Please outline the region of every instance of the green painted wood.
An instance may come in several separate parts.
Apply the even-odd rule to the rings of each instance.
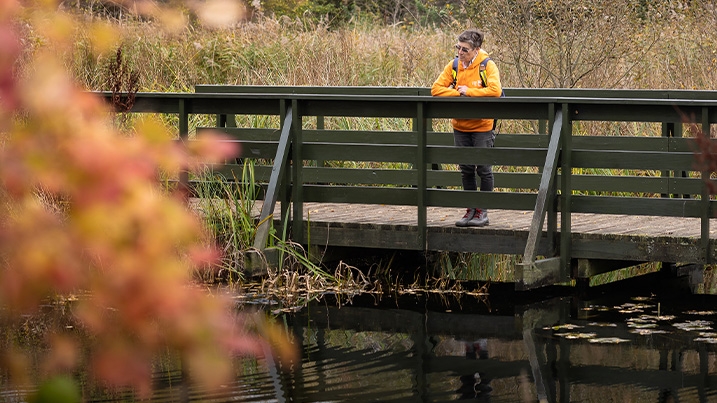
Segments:
[[[713,216],[710,201],[711,197],[709,188],[704,184],[701,196],[701,235],[701,246],[703,259],[705,264],[711,264],[711,254],[709,249],[710,243],[710,218]],[[706,137],[711,137],[710,120],[710,112],[707,107],[703,107],[702,112],[701,130],[702,130]],[[710,172],[702,171],[700,176],[705,183],[710,179]]]
[[[333,168],[311,167],[304,167],[304,179],[305,183],[355,184],[358,185],[386,185],[411,186],[417,184],[417,172],[413,170],[385,169],[353,168]]]
[[[303,129],[305,142],[361,143],[384,144],[416,144],[416,135],[411,132],[383,131],[321,130]],[[547,148],[549,136],[532,134],[499,134],[496,138],[495,147],[534,148]],[[220,128],[219,130],[233,139],[245,141],[278,141],[280,134],[280,130],[271,128]],[[453,146],[453,133],[441,132],[427,132],[427,144]],[[206,131],[216,131],[216,128],[206,127],[201,127],[196,130],[200,133]]]
[[[240,144],[240,148],[238,157],[241,158],[273,159],[275,157],[277,148],[280,144],[280,142],[258,141],[242,141]]]
[[[666,168],[672,170],[692,170],[694,165],[694,154],[685,152],[659,152],[637,151],[623,151],[619,150],[605,151],[590,151],[573,149],[571,153],[572,163],[572,167],[593,168],[628,169],[659,170]]]
[[[700,200],[690,199],[666,198],[611,197],[605,196],[595,196],[573,195],[571,199],[570,211],[576,213],[622,214],[629,215],[648,215],[674,217],[702,217],[702,208]],[[561,202],[561,209],[564,205]]]
[[[191,107],[190,112],[194,114],[232,114],[255,115],[279,115],[281,111],[281,99],[277,98],[266,98],[249,99],[234,97],[225,99],[221,97],[211,96],[215,94],[207,94],[202,97],[186,97]]]
[[[673,178],[624,176],[572,175],[573,190],[589,192],[618,192],[633,195],[643,193],[659,194],[669,193],[699,195],[703,187],[702,178]],[[304,182],[309,183],[330,183],[341,184],[414,186],[417,182],[416,171],[395,169],[307,167],[303,168]],[[518,173],[494,172],[496,188],[505,189],[537,190],[540,183],[540,173]],[[427,187],[450,187],[461,188],[460,173],[455,170],[427,171]],[[243,167],[236,164],[212,165],[212,171],[229,179],[240,178]],[[265,182],[269,180],[272,167],[265,165],[254,165],[254,173],[256,182]]]
[[[422,245],[422,249],[425,249],[426,241],[427,216],[426,203],[427,173],[425,169],[417,169],[417,198],[416,202],[417,210],[417,223],[418,231],[417,242]],[[424,116],[424,103],[418,103],[414,122],[414,126],[417,149],[415,155],[414,167],[426,167],[426,159],[427,133],[426,120]]]
[[[690,194],[698,194],[701,190],[702,184],[700,179],[694,178],[671,178],[640,176],[623,176],[611,175],[608,171],[607,176],[599,175],[572,175],[573,190],[587,192],[615,192],[637,194],[642,193],[653,194],[660,194],[672,192],[676,192]]]
[[[415,145],[402,145],[390,144],[386,145],[366,144],[308,143],[303,144],[304,150],[302,156],[305,160],[347,161],[399,162],[412,163],[414,162],[417,149]]]
[[[332,246],[385,249],[389,245],[391,250],[411,250],[418,251],[425,250],[426,245],[420,241],[416,226],[398,226],[374,224],[340,223],[318,223],[308,222],[305,236],[310,239],[312,245],[331,244]]]
[[[290,147],[291,133],[291,124],[293,119],[292,108],[287,108],[279,146],[276,150],[272,171],[267,192],[260,215],[255,237],[254,248],[261,250],[265,248],[268,238],[269,230],[271,226],[275,203],[278,199],[279,187],[282,184],[285,171],[284,167],[288,164],[288,159]]]
[[[641,137],[619,136],[573,136],[572,142],[573,146],[573,150],[605,150],[628,151],[646,151],[665,152],[669,150],[669,139],[660,137]]]
[[[356,95],[427,95],[424,89],[419,87],[387,87],[365,86],[276,86],[269,85],[259,86],[232,85],[199,84],[194,87],[196,93],[252,93],[301,94],[328,94],[343,95],[347,94]]]
[[[522,253],[527,237],[527,232],[509,232],[492,230],[489,225],[476,232],[474,228],[442,227],[432,227],[428,229],[427,238],[427,250],[434,251],[449,251],[475,253],[503,254],[516,255]],[[542,239],[539,253],[542,255],[548,251],[542,246],[547,244],[547,239]]]
[[[538,173],[528,173],[506,172],[494,172],[494,179],[495,187],[499,189],[504,188],[518,190],[533,190],[537,192],[540,182],[541,175]]]
[[[383,131],[361,131],[339,130],[325,130],[303,129],[303,134],[304,142],[362,143],[383,144],[416,144],[416,135],[411,132]],[[220,128],[220,131],[228,135],[230,138],[243,141],[278,141],[280,130],[271,128]],[[431,132],[427,134],[427,144],[442,145],[453,145],[453,138],[451,133],[445,133]],[[216,128],[201,127],[196,129],[198,133],[206,131],[216,131]]]
[[[426,203],[430,206],[435,206],[465,208],[467,206],[474,206],[489,209],[501,209],[531,211],[534,209],[537,195],[534,193],[494,192],[467,191],[461,190],[428,189]]]
[[[535,261],[538,244],[542,234],[544,221],[546,216],[547,208],[550,196],[548,192],[553,188],[554,181],[556,177],[560,153],[560,148],[562,128],[562,111],[557,110],[554,120],[554,124],[552,128],[550,142],[546,156],[538,192],[536,199],[533,215],[525,250],[523,256],[523,264],[527,264],[529,269],[536,266]],[[531,287],[535,284],[541,282],[536,280],[532,282],[522,281],[524,287]]]
[[[401,97],[391,96],[366,96],[362,99],[355,99],[361,96],[357,96],[347,99],[332,99],[329,95],[321,97],[306,95],[307,99],[300,99],[302,109],[306,116],[335,116],[348,117],[413,118],[415,114],[415,102],[400,102]]]
[[[560,182],[561,196],[558,202],[561,213],[561,225],[559,246],[560,260],[560,269],[561,277],[565,277],[570,273],[572,256],[572,223],[571,219],[572,209],[572,172],[573,162],[572,158],[573,154],[572,142],[573,138],[572,133],[572,124],[569,105],[565,103],[560,105],[562,113],[561,150],[561,173]]]
[[[281,129],[277,128],[233,128],[223,127],[219,128],[205,127],[199,127],[196,129],[197,135],[201,135],[206,132],[216,132],[218,131],[225,134],[231,139],[242,141],[273,141],[278,142],[281,134]]]
[[[283,238],[288,237],[290,229],[293,226],[291,214],[291,202],[293,194],[293,188],[291,184],[294,178],[293,177],[292,167],[294,163],[291,149],[289,155],[283,169],[282,180],[279,186],[281,190],[279,194],[281,202],[281,213],[280,220],[277,233]],[[280,123],[283,131],[286,126],[285,122],[289,107],[291,106],[292,114],[292,123],[296,122],[299,115],[294,104],[286,100],[282,100],[280,104]],[[291,132],[289,141],[293,142],[293,131],[294,127],[293,124],[290,128]]]
[[[597,89],[551,88],[504,88],[507,97],[567,97],[590,98],[630,98],[653,99],[695,99],[712,100],[717,99],[717,91],[707,90],[663,90]],[[195,86],[195,92],[200,93],[283,93],[326,94],[361,94],[365,95],[380,94],[389,95],[393,94],[400,95],[430,95],[430,88],[418,87],[334,86],[329,87],[323,86],[253,86],[231,85],[201,84]]]
[[[558,182],[556,178],[552,183],[549,193],[550,197],[547,201],[547,208],[546,217],[548,221],[547,226],[547,232],[546,236],[548,240],[547,248],[550,253],[542,253],[542,256],[558,256],[558,243],[559,239],[557,209],[558,210],[558,194],[557,190]],[[549,134],[549,128],[553,128],[559,122],[556,118],[556,112],[561,109],[555,104],[549,104],[549,114],[552,118],[547,123],[548,127],[545,128],[544,133]],[[560,123],[562,125],[563,120],[562,113],[559,125]]]
[[[362,186],[362,187],[334,185],[323,185],[303,184],[302,188],[303,198],[304,202],[350,203],[365,204],[374,204],[379,203],[389,205],[416,205],[417,193],[416,188],[399,188]]]
[[[305,201],[305,195],[303,189],[303,173],[304,148],[302,126],[302,116],[299,104],[296,100],[291,100],[292,109],[297,111],[296,118],[291,122],[292,136],[292,167],[291,171],[292,177],[291,195],[292,207],[292,214],[295,219],[292,220],[292,238],[298,242],[306,242],[303,236],[304,232],[303,215],[303,205]]]
[[[449,164],[472,163],[485,163],[493,165],[528,166],[542,166],[545,160],[546,150],[542,149],[520,148],[504,148],[500,147],[488,148],[477,148],[434,146],[428,146],[426,151],[427,163]]]
[[[683,138],[633,137],[599,136],[573,136],[574,149],[587,150],[659,151],[694,152],[693,139]],[[377,144],[416,144],[415,133],[407,132],[383,131],[318,130],[304,129],[304,142],[366,143]],[[548,135],[524,134],[498,134],[496,138],[495,147],[502,148],[547,148],[549,140]],[[271,128],[222,128],[222,132],[227,134],[232,138],[244,141],[278,141],[280,130]],[[451,133],[439,133],[433,132],[427,134],[427,144],[453,146],[453,138]],[[198,132],[210,130],[215,128],[197,128]]]
[[[570,104],[571,112],[571,119],[575,121],[614,121],[637,122],[669,122],[682,123],[685,116],[698,122],[702,121],[702,105],[700,101],[680,102],[668,100],[646,100],[624,99],[598,100],[582,100],[571,100]],[[711,115],[717,106],[707,107]],[[715,123],[713,117],[711,123]]]
[[[323,116],[321,108],[328,108],[336,112],[348,110],[343,116],[390,117],[412,118],[415,102],[426,102],[426,118],[475,117],[489,117],[537,120],[549,118],[548,113],[549,105],[553,103],[571,102],[571,120],[638,121],[664,122],[668,121],[681,122],[682,116],[694,116],[697,122],[701,121],[702,106],[708,107],[710,123],[717,123],[714,113],[716,107],[714,99],[699,100],[693,99],[627,99],[605,98],[588,99],[580,98],[526,97],[511,97],[491,99],[456,97],[401,96],[387,95],[363,95],[278,94],[153,93],[136,93],[133,107],[130,112],[137,112],[178,113],[177,99],[187,100],[187,112],[194,114],[236,113],[278,115],[281,99],[297,99],[309,107],[303,116]],[[94,92],[99,96],[109,100],[112,92]],[[361,106],[354,111],[351,106]],[[375,106],[370,105],[375,100]]]
[[[682,197],[689,196],[694,197],[702,192],[705,183],[704,179],[695,177],[689,178],[668,178],[668,192],[674,195],[672,197]],[[717,184],[713,179],[713,183]]]
[[[227,180],[236,181],[240,183],[242,176],[243,166],[236,164],[218,164],[210,166],[212,174],[221,176]],[[259,184],[266,183],[270,180],[273,167],[268,165],[254,165],[253,169],[254,171],[254,181]]]
[[[178,100],[179,136],[179,141],[185,144],[188,140],[189,130],[189,115],[186,106],[186,102],[183,98]],[[189,184],[189,172],[185,170],[181,170],[179,173],[179,187],[182,192],[187,198],[190,191]]]
[[[521,291],[526,291],[556,284],[563,281],[561,273],[561,260],[559,256],[527,262],[522,262],[516,266],[516,290]]]
[[[535,97],[533,96],[584,98],[616,98],[639,99],[689,99],[712,100],[717,99],[717,91],[707,90],[661,90],[601,89],[547,88],[505,88],[506,97],[514,97],[518,96]]]
[[[370,187],[366,186],[360,187],[336,185],[323,185],[303,184],[304,202],[350,203],[365,204],[375,204],[380,200],[381,204],[416,206],[417,188],[407,188]],[[527,193],[495,192],[468,192],[457,190],[453,191],[440,189],[427,189],[426,194],[426,205],[431,206],[456,207],[460,208],[469,205],[479,205],[484,208],[510,209],[531,211],[535,204],[536,194]]]
[[[695,152],[697,147],[695,143],[693,138],[680,137],[680,138],[668,138],[669,144],[669,151],[686,152]],[[713,139],[712,142],[717,144],[717,139]]]
[[[411,132],[381,131],[358,131],[328,130],[322,131],[304,130],[304,134],[305,142],[345,143],[391,144],[408,144],[412,145],[416,144],[416,134]]]
[[[621,260],[661,262],[673,262],[687,260],[698,261],[702,259],[700,248],[695,242],[685,238],[679,239],[664,237],[619,236],[599,234],[586,234],[573,239],[572,246],[574,255],[584,259],[598,259]],[[712,255],[715,256],[714,244],[712,244]]]
[[[411,186],[417,184],[417,172],[413,170],[385,169],[355,168],[338,168],[304,167],[304,180],[308,183],[331,183],[342,184]],[[522,189],[538,189],[540,177],[538,174],[508,173],[494,172],[494,178],[499,188]],[[427,187],[461,187],[460,173],[456,171],[427,171]]]
[[[514,134],[500,133],[496,135],[494,147],[503,148],[547,148],[549,144],[549,135],[531,134]]]
[[[440,118],[482,118],[519,119],[532,120],[549,119],[548,112],[548,106],[554,99],[547,102],[541,102],[536,99],[520,98],[513,98],[505,102],[506,98],[454,97],[433,97],[426,107],[426,116],[433,119]]]

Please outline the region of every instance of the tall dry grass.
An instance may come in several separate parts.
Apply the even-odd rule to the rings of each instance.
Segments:
[[[487,32],[484,47],[498,64],[504,87],[552,87],[662,89],[713,89],[717,76],[717,41],[712,29],[717,23],[717,6],[711,3],[676,9],[651,9],[650,14],[639,13],[629,2],[581,0],[592,12],[577,14],[573,8],[565,9],[562,18],[554,8],[551,14],[528,1],[497,0],[475,12],[475,21],[455,21],[441,26],[389,25],[359,18],[337,28],[311,20],[263,17],[255,21],[246,21],[227,29],[210,29],[190,25],[177,33],[161,29],[157,23],[129,18],[118,21],[103,21],[119,26],[120,34],[116,41],[122,47],[126,60],[140,75],[140,91],[191,91],[195,84],[366,86],[429,86],[452,57],[455,38],[464,28],[477,27]],[[115,53],[97,55],[91,44],[97,17],[85,16],[86,24],[76,27],[75,45],[64,58],[80,84],[91,90],[108,90],[107,65]],[[32,53],[45,43],[40,33],[28,26],[25,52]],[[479,18],[484,12],[491,18]]]

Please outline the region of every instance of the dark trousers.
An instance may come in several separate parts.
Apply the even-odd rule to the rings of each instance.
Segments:
[[[493,191],[494,185],[494,180],[492,170],[492,165],[459,164],[461,174],[463,190],[477,190],[477,175],[480,179],[480,191]],[[494,131],[482,132],[462,132],[454,129],[454,145],[460,147],[475,147],[492,148],[494,145],[495,135]]]

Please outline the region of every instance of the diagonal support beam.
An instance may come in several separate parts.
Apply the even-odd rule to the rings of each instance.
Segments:
[[[520,289],[528,289],[546,284],[537,277],[538,266],[552,269],[546,271],[545,278],[557,278],[556,273],[549,273],[557,267],[553,261],[546,265],[536,264],[536,257],[543,226],[545,220],[550,193],[554,183],[559,159],[563,118],[563,110],[557,110],[555,116],[540,184],[525,250],[522,262],[517,269],[516,287]],[[528,273],[533,275],[523,276]]]
[[[283,121],[282,129],[280,137],[267,191],[262,208],[256,233],[254,244],[254,248],[258,250],[264,250],[268,239],[269,231],[273,218],[275,205],[278,198],[279,188],[284,179],[287,164],[289,163],[291,131],[293,116],[291,106],[287,106],[286,115]]]
[[[553,185],[556,175],[557,165],[560,154],[560,136],[562,129],[562,110],[556,112],[545,163],[543,170],[535,207],[528,238],[523,258],[523,263],[534,262],[535,260],[538,246],[547,210],[548,194]]]

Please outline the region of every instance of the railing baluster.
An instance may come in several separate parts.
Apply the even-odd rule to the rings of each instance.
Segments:
[[[189,118],[187,110],[187,100],[182,97],[179,101],[178,109],[179,127],[179,137],[181,142],[186,146],[187,144],[189,132]],[[179,187],[184,199],[188,201],[190,192],[189,185],[189,174],[187,170],[180,170],[178,181],[179,183]]]
[[[426,122],[424,112],[424,103],[419,101],[416,105],[416,118],[414,121],[414,129],[416,133],[417,144],[415,168],[417,172],[417,215],[418,241],[421,248],[426,251],[427,210],[426,202],[427,184],[427,174],[426,153],[427,139]]]
[[[710,172],[702,171],[701,176],[703,181],[702,194],[702,205],[703,205],[701,221],[701,245],[705,264],[711,264],[710,231],[710,219],[712,215],[710,199],[711,199],[710,190],[708,183],[710,179]],[[709,114],[709,109],[706,107],[702,107],[702,117],[701,128],[705,136],[709,139],[711,139]]]
[[[302,128],[302,118],[298,110],[298,101],[294,98],[291,102],[291,107],[294,112],[294,118],[291,124],[293,130],[292,153],[292,205],[293,209],[292,214],[292,239],[298,242],[306,243],[304,232],[303,215],[303,194],[302,190],[303,182],[303,173],[302,168],[303,164],[302,147],[303,143]]]
[[[548,200],[546,200],[547,217],[548,223],[547,227],[548,243],[548,249],[550,252],[550,256],[557,256],[558,252],[558,248],[556,236],[558,227],[557,218],[557,181],[553,180],[549,190],[548,188]],[[550,116],[550,122],[549,122],[551,129],[558,121],[562,128],[562,121],[557,118],[556,111],[557,104],[551,102],[548,106],[548,116]],[[557,175],[557,169],[554,175]],[[547,134],[547,127],[545,130]]]
[[[561,198],[560,202],[561,214],[560,249],[560,255],[561,277],[565,279],[569,278],[571,259],[571,243],[572,239],[571,230],[572,223],[571,219],[572,171],[572,120],[570,114],[570,104],[564,103],[562,106],[562,139],[561,166]]]

